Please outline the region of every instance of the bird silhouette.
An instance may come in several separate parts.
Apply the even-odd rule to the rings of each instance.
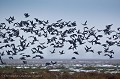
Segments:
[[[24,57],[20,57],[21,60],[26,60],[26,58]]]
[[[109,47],[105,48],[104,47],[104,51],[105,53],[109,51]]]
[[[74,53],[74,54],[78,55],[80,54],[76,51],[72,53]]]
[[[111,25],[106,25],[107,30],[108,29],[111,29],[111,26],[114,24],[109,24]]]
[[[104,56],[108,56],[110,58],[115,58],[113,56],[109,54],[105,54]]]
[[[51,54],[55,53],[55,49],[53,51],[49,51],[51,52]]]
[[[58,63],[56,62],[51,61],[51,65],[52,64],[54,65]]]
[[[107,44],[102,44],[103,47],[107,47]]]
[[[64,53],[64,50],[63,50],[58,52],[61,54],[61,55],[66,53]]]
[[[52,64],[48,62],[44,64],[46,65],[44,66],[48,66]]]
[[[13,57],[9,57],[10,60],[14,58]]]
[[[28,57],[32,57],[29,55],[23,55],[21,56]]]
[[[108,53],[113,54],[115,53],[113,52],[115,51],[111,50],[109,51],[108,52]]]
[[[23,61],[23,64],[27,64],[27,61]]]
[[[10,50],[6,50],[7,55],[12,55],[13,53],[14,52]]]
[[[87,21],[86,20],[84,24],[80,23],[84,26],[88,25],[87,24]]]
[[[0,52],[0,56],[4,56],[5,55],[4,51],[2,52]]]
[[[28,13],[24,13],[25,18],[29,17],[30,15]]]
[[[103,51],[100,51],[96,52],[100,55],[102,52]]]
[[[1,64],[5,64],[7,63],[3,62],[2,57],[1,59],[1,55],[0,58]]]
[[[114,45],[116,42],[106,40],[106,43],[110,46]]]
[[[14,21],[15,20],[14,16],[12,17],[10,16],[11,21]]]
[[[9,24],[13,23],[13,22],[10,18],[5,20],[8,21]]]
[[[71,59],[73,60],[77,58],[73,57]]]
[[[39,57],[41,59],[45,58],[44,57],[40,55],[35,55],[33,58]]]
[[[87,45],[85,48],[86,52],[93,52],[94,54],[94,50],[90,49],[93,47],[89,47]]]
[[[57,21],[58,23],[62,21],[64,19],[61,19]]]
[[[34,52],[37,53],[43,54],[43,52],[38,48],[32,48],[32,51],[36,51]]]
[[[117,33],[116,35],[113,35],[113,39],[116,40],[118,39]]]

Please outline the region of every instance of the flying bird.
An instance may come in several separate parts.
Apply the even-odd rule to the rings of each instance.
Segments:
[[[25,18],[29,17],[30,15],[28,13],[24,13]]]
[[[73,60],[77,58],[73,57],[71,59]]]
[[[86,20],[84,24],[80,23],[84,26],[88,25],[87,24],[87,21]]]
[[[49,51],[51,52],[51,54],[55,53],[55,49],[53,51]]]
[[[64,50],[63,50],[58,52],[61,54],[61,55],[66,53],[64,53]]]
[[[102,52],[103,51],[100,51],[96,52],[100,55]]]
[[[78,55],[80,54],[76,51],[72,53],[74,53],[74,54]]]
[[[27,64],[27,61],[23,61],[23,64]]]
[[[113,56],[109,54],[105,54],[104,56],[108,56],[110,58],[115,58]]]

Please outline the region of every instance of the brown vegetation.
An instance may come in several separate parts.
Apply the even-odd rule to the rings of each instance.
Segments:
[[[108,73],[104,73],[90,72],[87,73],[83,72],[55,72],[45,71],[41,71],[36,73],[34,72],[28,72],[30,73],[26,72],[28,73],[24,72],[21,72],[7,73],[0,72],[0,79],[120,79],[120,73],[112,74]]]

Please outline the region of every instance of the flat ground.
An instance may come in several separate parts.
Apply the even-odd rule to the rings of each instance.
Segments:
[[[115,74],[108,73],[104,73],[100,72],[102,73],[94,72],[72,72],[68,71],[54,72],[49,71],[46,69],[34,69],[28,68],[30,69],[25,69],[9,68],[0,68],[0,79],[120,79],[120,73],[113,73]]]

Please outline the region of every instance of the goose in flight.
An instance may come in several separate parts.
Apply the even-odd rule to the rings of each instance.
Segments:
[[[104,56],[109,56],[109,58],[115,58],[113,56],[109,54],[105,54]]]
[[[30,15],[28,13],[24,13],[25,18],[29,17]]]
[[[49,51],[51,52],[51,54],[55,53],[55,49],[53,51]]]
[[[103,51],[100,51],[96,52],[100,55],[102,52]]]
[[[77,58],[73,57],[71,59],[73,60]]]
[[[84,24],[80,23],[84,26],[88,25],[87,24],[87,21],[86,20]]]
[[[78,55],[80,54],[76,51],[72,53],[74,53],[74,54]]]
[[[61,54],[61,55],[66,53],[64,53],[64,50],[63,50],[58,52]]]

